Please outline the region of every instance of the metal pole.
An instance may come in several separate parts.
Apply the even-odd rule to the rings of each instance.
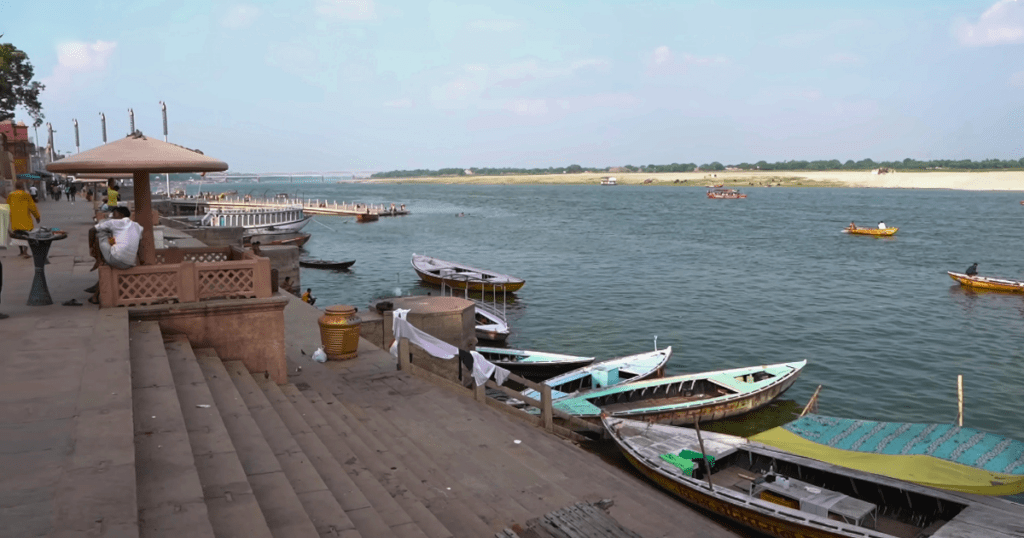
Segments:
[[[99,113],[101,119],[101,123],[102,137],[103,143],[106,144],[107,142],[107,134],[106,129],[105,114],[102,112]]]
[[[75,132],[75,138],[76,154],[81,152],[80,151],[79,128],[78,124],[77,119],[73,119],[74,128]]]
[[[168,142],[168,132],[167,113],[167,109],[166,104],[162,101],[158,101],[161,106],[163,119],[163,126],[164,142]],[[166,183],[166,194],[169,200],[171,196],[170,192],[169,179],[169,173],[165,173]]]
[[[129,135],[134,134],[135,130],[135,126],[134,113],[132,108],[128,109],[129,114],[130,126],[130,130]]]

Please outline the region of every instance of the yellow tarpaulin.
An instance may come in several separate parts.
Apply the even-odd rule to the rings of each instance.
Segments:
[[[834,448],[807,440],[778,426],[749,439],[798,455],[849,468],[936,488],[987,495],[1011,495],[1024,492],[1024,476],[991,472],[925,455],[893,455],[858,452]]]

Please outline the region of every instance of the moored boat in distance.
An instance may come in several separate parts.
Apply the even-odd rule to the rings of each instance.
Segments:
[[[552,399],[556,400],[585,392],[661,376],[664,372],[664,368],[672,353],[672,346],[663,349],[597,362],[545,380],[544,384],[552,387]],[[537,400],[541,400],[541,395],[533,389],[525,389],[523,395]]]
[[[422,281],[439,286],[443,285],[453,289],[495,292],[514,292],[520,289],[526,282],[522,279],[508,275],[485,270],[459,263],[446,261],[435,258],[413,253],[411,262],[412,266]]]
[[[668,424],[683,425],[722,419],[753,411],[769,403],[781,395],[795,382],[805,365],[806,361],[747,367],[645,380],[592,391],[554,401],[553,407],[598,424],[602,414],[618,417],[635,418]]]
[[[334,261],[305,258],[300,258],[299,263],[300,267],[334,270],[346,270],[355,264],[355,260],[345,261]]]
[[[948,275],[963,286],[971,288],[1011,292],[1024,293],[1024,281],[989,277],[984,277],[976,275],[969,275],[962,273],[947,271]]]
[[[243,244],[250,245],[254,242],[259,242],[261,246],[286,245],[301,247],[311,238],[311,233],[293,232],[267,232],[263,233],[243,234]]]
[[[242,227],[245,234],[258,234],[270,232],[297,232],[307,225],[312,217],[305,214],[301,205],[291,205],[273,208],[249,208],[245,209],[223,208],[213,208],[200,218],[199,227]]]
[[[524,350],[477,346],[476,351],[482,354],[487,360],[516,374],[531,379],[546,379],[556,375],[588,365],[595,361],[596,357],[586,357],[530,350]]]
[[[900,229],[897,227],[890,227],[882,229],[866,227],[851,228],[847,227],[842,230],[846,233],[857,235],[884,236],[892,236]]]
[[[1011,495],[1024,492],[1024,442],[953,424],[921,424],[875,421],[807,414],[790,423],[754,435],[751,439],[795,454],[830,463],[936,488],[986,495]]]
[[[748,196],[735,189],[722,188],[719,186],[707,191],[707,197],[713,199],[743,199]]]
[[[734,436],[646,422],[605,416],[603,424],[628,461],[649,479],[686,502],[724,517],[773,537],[898,538],[943,537],[954,538],[1008,538],[1021,535],[1024,506],[1001,499],[939,490],[791,454],[782,450]]]

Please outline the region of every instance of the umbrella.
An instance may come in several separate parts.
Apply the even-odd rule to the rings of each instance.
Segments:
[[[224,171],[229,167],[225,162],[204,155],[198,151],[144,136],[139,130],[127,137],[46,165],[48,171],[71,174],[80,173],[132,173],[134,179],[135,219],[144,229],[139,250],[142,263],[152,265],[156,263],[149,175],[155,173]]]

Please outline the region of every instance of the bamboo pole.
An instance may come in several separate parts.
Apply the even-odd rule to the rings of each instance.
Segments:
[[[705,463],[707,481],[709,485],[709,489],[714,490],[711,478],[711,466],[706,454],[699,424],[699,415],[694,423],[702,456]]]
[[[811,410],[812,406],[816,406],[817,401],[822,385],[818,385],[814,393],[802,411],[799,416],[802,417],[804,416]]]
[[[963,409],[963,378],[962,374],[958,374],[958,378],[957,382],[958,388],[958,426],[963,427],[963,416],[964,418]]]

